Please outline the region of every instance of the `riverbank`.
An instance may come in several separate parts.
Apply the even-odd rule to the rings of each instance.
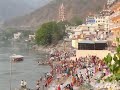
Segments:
[[[74,49],[71,48],[71,44],[70,43],[64,44],[66,43],[62,42],[58,44],[54,46],[54,45],[49,46],[45,47],[41,46],[36,48],[36,50],[40,51],[44,51],[48,53],[49,53],[48,62],[50,63],[47,63],[51,66],[51,70],[45,78],[44,86],[48,89],[46,90],[70,90],[71,87],[74,90],[81,90],[79,89],[83,88],[83,90],[100,90],[104,88],[104,89],[109,90],[120,90],[114,88],[119,88],[117,84],[115,84],[109,83],[104,81],[104,77],[106,77],[110,75],[111,74],[108,67],[106,66],[104,61],[98,57],[96,56],[92,56],[80,57],[76,57]],[[50,53],[53,48],[54,50],[54,52]],[[110,87],[113,86],[115,87]]]
[[[60,50],[58,51],[65,50],[69,50],[71,47],[71,42],[65,42],[61,40],[61,41],[58,42],[58,44],[54,44],[47,46],[40,46],[36,45],[32,46],[32,49],[36,51],[43,51],[48,53],[49,55],[50,50],[55,49]]]
[[[71,87],[74,90],[102,90],[103,88],[107,90],[119,90],[119,89],[112,89],[114,88],[110,89],[112,85],[115,88],[117,87],[117,83],[116,85],[113,83],[104,82],[103,78],[111,74],[109,70],[103,61],[103,60],[96,56],[89,56],[76,58],[76,54],[74,49],[72,49],[69,47],[65,48],[63,44],[60,45],[62,46],[57,46],[53,48],[52,46],[52,49],[55,49],[55,51],[51,53],[49,53],[48,60],[49,63],[48,63],[51,68],[50,72],[47,72],[42,78],[43,81],[39,83],[40,89],[41,90],[70,90]],[[43,47],[46,49],[52,50],[51,49],[51,48],[47,48]],[[40,80],[40,78],[39,78],[35,80]],[[70,57],[74,57],[74,59],[72,58]],[[36,85],[36,89],[38,86]],[[34,84],[37,84],[35,83],[34,81]],[[40,72],[42,72],[41,70]],[[62,48],[59,48],[60,47]],[[62,89],[59,89],[60,88]]]
[[[109,68],[108,68],[103,60],[96,56],[89,56],[76,58],[72,51],[67,51],[69,52],[63,51],[58,51],[58,50],[53,54],[51,56],[52,59],[49,59],[51,64],[52,70],[51,75],[54,79],[52,80],[50,84],[46,85],[48,86],[48,90],[80,90],[82,86],[84,89],[85,90],[104,90],[102,89],[109,90],[120,90],[119,83],[120,82],[115,83],[111,82],[106,82],[105,83],[104,78],[110,76],[111,74]],[[73,60],[70,58],[74,56],[75,59]]]

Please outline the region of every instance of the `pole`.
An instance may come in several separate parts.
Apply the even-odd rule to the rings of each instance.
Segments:
[[[66,43],[64,39],[64,51],[66,51]]]
[[[12,90],[12,60],[10,56],[10,90]]]

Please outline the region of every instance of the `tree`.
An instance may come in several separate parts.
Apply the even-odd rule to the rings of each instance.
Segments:
[[[2,32],[2,36],[5,36],[1,39],[5,40],[12,39],[13,38],[13,34],[17,32],[17,30],[10,28],[7,29]]]
[[[116,81],[120,80],[120,38],[117,38],[116,40],[118,44],[118,46],[116,48],[116,52],[113,56],[110,54],[107,55],[104,59],[105,63],[106,63],[110,70],[113,75],[110,77],[108,77],[108,79],[109,81],[118,80]]]
[[[61,22],[58,23],[54,22],[47,22],[49,23],[44,23],[37,31],[35,35],[35,40],[38,45],[47,45],[59,43],[57,42],[62,39],[64,35],[65,31],[65,24]]]
[[[83,21],[81,18],[77,17],[73,17],[71,20],[71,24],[73,25],[77,25],[75,26],[80,25],[84,22]]]

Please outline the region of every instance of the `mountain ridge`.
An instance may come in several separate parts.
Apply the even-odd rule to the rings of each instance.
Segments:
[[[18,27],[22,26],[25,27],[23,26],[30,27],[37,27],[43,23],[54,20],[57,21],[58,19],[58,15],[59,11],[58,13],[59,6],[63,3],[65,7],[66,13],[66,19],[69,20],[73,18],[74,17],[79,17],[83,19],[85,19],[86,16],[90,13],[95,13],[99,12],[103,8],[107,1],[108,0],[56,0],[52,1],[43,7],[39,9],[38,9],[33,12],[29,14],[28,15],[13,19],[13,20],[8,21],[3,24],[6,26]]]
[[[31,1],[27,0],[0,0],[0,21],[5,21],[15,17],[18,16],[24,15],[33,11],[38,8],[43,6],[49,2],[50,1],[52,0],[29,0]]]

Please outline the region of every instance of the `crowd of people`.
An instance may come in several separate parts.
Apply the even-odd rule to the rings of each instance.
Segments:
[[[79,87],[84,84],[90,84],[97,81],[100,78],[102,78],[107,75],[111,73],[110,72],[106,65],[105,66],[104,60],[103,60],[96,56],[89,56],[76,58],[75,51],[70,51],[64,52],[66,51],[60,51],[56,50],[52,53],[50,53],[48,61],[48,63],[51,67],[51,71],[50,72],[45,74],[45,76],[40,78],[36,83],[36,90],[68,90],[74,90],[75,86],[76,87],[80,88]],[[21,81],[21,87],[26,87],[26,85],[22,83],[25,81]],[[75,58],[74,60],[70,59],[71,56],[74,56]],[[100,71],[101,73],[98,77],[97,75]],[[67,81],[69,82],[66,82]]]
[[[73,90],[73,86],[80,87],[80,85],[87,83],[96,82],[98,78],[99,77],[94,78],[95,77],[97,73],[101,72],[101,75],[99,76],[101,78],[109,74],[110,72],[106,65],[105,66],[104,60],[103,60],[96,56],[90,56],[75,58],[75,60],[72,60],[70,59],[71,55],[75,57],[75,53],[71,52],[57,51],[55,53],[50,55],[50,58],[53,58],[49,60],[50,64],[52,68],[51,75],[59,82],[58,85],[54,86],[56,87],[55,90]],[[64,85],[64,83],[66,79],[62,80],[64,81],[62,83],[60,79],[64,77],[67,78],[69,78],[70,76],[71,80],[67,85]]]

